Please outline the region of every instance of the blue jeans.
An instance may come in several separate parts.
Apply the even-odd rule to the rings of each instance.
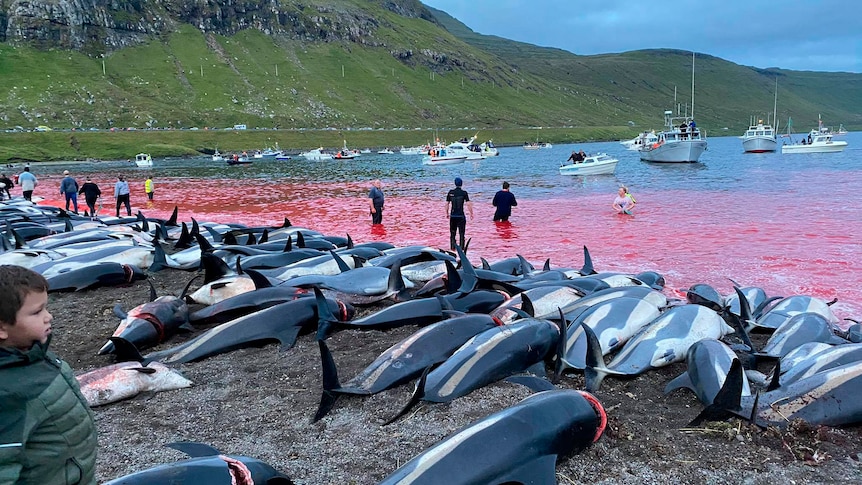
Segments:
[[[70,200],[73,204],[73,210],[76,214],[78,212],[77,193],[75,192],[65,192],[65,209],[68,213],[70,202]]]

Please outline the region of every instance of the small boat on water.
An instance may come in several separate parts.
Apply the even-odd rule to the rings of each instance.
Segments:
[[[418,146],[409,148],[401,147],[399,153],[403,155],[419,155],[426,154],[431,147],[426,145],[424,146]]]
[[[249,157],[245,151],[240,155],[235,153],[230,157],[225,160],[228,165],[243,165],[252,163],[252,158]]]
[[[383,149],[378,151],[377,154],[394,154],[394,151],[391,150],[387,148],[385,148]]]
[[[488,140],[488,142],[484,142],[479,145],[479,152],[486,157],[497,156],[499,155],[499,151],[494,145],[492,140]]]
[[[361,154],[368,154],[372,153],[371,149],[367,148],[363,149],[362,149],[358,152]]]
[[[658,139],[654,129],[649,131],[645,131],[636,137],[630,140],[626,140],[620,141],[620,145],[621,144],[631,151],[637,151],[646,144],[656,143]]]
[[[152,167],[153,165],[152,159],[150,155],[146,153],[137,154],[135,159],[135,163],[137,167]]]
[[[487,158],[481,151],[480,147],[474,144],[476,137],[476,135],[468,139],[463,139],[453,143],[446,145],[443,151],[449,155],[447,156],[464,155],[467,160],[479,160]]]
[[[269,147],[267,148],[261,152],[262,157],[266,158],[269,157],[276,157],[282,154],[283,152],[279,147],[277,142],[274,148]]]
[[[562,164],[559,169],[561,175],[590,175],[613,174],[617,165],[619,160],[603,153],[599,153],[594,155],[588,155],[583,161],[579,161],[571,164],[567,163]]]
[[[280,153],[274,157],[276,161],[277,160],[282,160],[286,161],[287,160],[291,160],[292,157],[283,153]]]
[[[212,161],[215,162],[221,162],[226,160],[218,150],[216,147],[215,151],[212,156]]]
[[[352,150],[347,147],[346,140],[344,140],[343,148],[336,153],[333,158],[340,160],[348,160],[356,158],[360,156],[360,150]]]
[[[771,125],[764,125],[760,119],[756,125],[751,125],[741,137],[744,152],[749,153],[755,153],[774,152],[777,147],[777,139],[775,131]]]
[[[529,143],[525,142],[523,146],[524,149],[528,150],[547,149],[552,148],[552,144],[548,143],[541,142],[537,142]]]
[[[309,151],[300,153],[300,155],[310,161],[314,161],[333,160],[333,155],[324,152],[322,147],[310,150]]]
[[[449,165],[460,164],[467,160],[467,155],[460,153],[450,153],[446,147],[441,147],[433,147],[429,150],[428,155],[424,156],[422,160],[422,165]]]
[[[808,136],[797,143],[782,145],[781,150],[782,154],[815,153],[831,153],[844,151],[848,144],[846,141],[833,141],[833,133],[816,129],[812,129]]]
[[[835,133],[834,131],[834,136],[837,136],[846,135],[848,132],[845,128],[843,124],[839,124],[839,127],[837,131]]]

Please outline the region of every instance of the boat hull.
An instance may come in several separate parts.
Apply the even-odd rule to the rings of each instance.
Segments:
[[[467,157],[462,155],[461,156],[445,157],[427,157],[423,158],[422,163],[424,165],[451,165],[463,163],[466,161]]]
[[[753,138],[743,139],[742,145],[745,153],[755,153],[774,152],[777,148],[777,142],[774,138],[768,137],[759,137],[757,138]]]
[[[571,175],[575,176],[588,175],[596,175],[613,174],[619,161],[617,159],[612,161],[607,161],[591,163],[587,163],[583,162],[570,165],[561,166],[559,170],[561,175]]]
[[[650,162],[665,163],[693,163],[698,162],[700,156],[707,149],[707,142],[704,140],[684,140],[682,141],[669,141],[657,146],[651,146],[643,148],[639,151],[641,160]]]
[[[787,145],[783,145],[781,151],[784,154],[811,153],[831,153],[843,151],[847,146],[847,142],[840,141],[838,142],[833,142],[826,144],[821,144],[803,145],[799,144]]]

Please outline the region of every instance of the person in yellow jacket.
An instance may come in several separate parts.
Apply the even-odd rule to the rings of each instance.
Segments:
[[[152,176],[150,175],[149,174],[145,182],[145,190],[148,200],[152,201],[154,196],[154,184],[152,180]]]

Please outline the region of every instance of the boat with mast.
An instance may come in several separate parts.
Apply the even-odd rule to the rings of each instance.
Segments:
[[[744,152],[749,153],[757,153],[772,152],[776,151],[778,145],[777,140],[777,77],[775,83],[774,107],[773,118],[776,122],[774,129],[769,123],[763,124],[762,120],[758,120],[758,124],[754,124],[752,119],[749,127],[741,137]]]
[[[707,147],[707,142],[703,131],[697,127],[694,118],[694,98],[695,88],[694,66],[695,54],[692,52],[692,107],[690,115],[674,116],[671,110],[664,111],[665,129],[657,134],[658,140],[651,144],[645,144],[639,149],[640,159],[643,161],[665,163],[691,163],[696,162]]]

